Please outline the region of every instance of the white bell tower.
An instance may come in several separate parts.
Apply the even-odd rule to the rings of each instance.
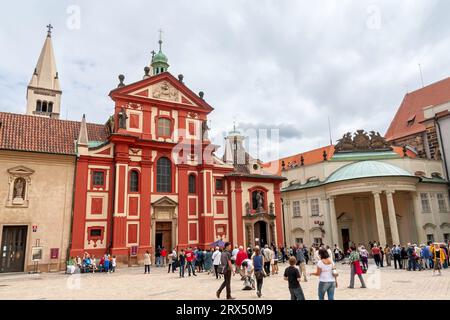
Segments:
[[[60,86],[51,37],[53,27],[49,24],[46,38],[35,69],[32,77],[27,89],[27,108],[26,115],[33,115],[54,118],[58,119],[60,115],[61,96],[62,92]]]

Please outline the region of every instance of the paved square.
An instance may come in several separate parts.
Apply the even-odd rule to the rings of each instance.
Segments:
[[[221,282],[211,275],[202,272],[196,277],[179,278],[177,274],[168,274],[166,268],[152,268],[150,275],[143,275],[143,267],[117,269],[115,274],[79,274],[70,276],[63,274],[44,274],[36,275],[10,274],[0,275],[0,299],[31,299],[35,300],[50,299],[86,299],[93,300],[112,299],[147,300],[152,299],[173,300],[192,299],[196,300],[215,299],[215,293]],[[349,279],[349,266],[339,264],[339,286],[335,293],[335,299],[340,300],[369,299],[385,299],[389,300],[416,299],[424,300],[433,299],[450,299],[450,269],[444,269],[441,276],[432,276],[431,270],[411,272],[404,270],[396,270],[392,267],[387,267],[377,270],[373,263],[369,267],[369,273],[364,276],[368,289],[359,289],[359,279],[355,279],[355,289],[348,289]],[[282,277],[286,265],[281,265],[279,274],[265,278],[263,288],[263,295],[261,299],[274,300],[290,299],[286,281]],[[240,277],[236,276],[232,279],[232,295],[239,300],[248,299],[258,299],[255,291],[243,291]],[[307,300],[317,300],[317,289],[318,281],[317,277],[309,277],[308,282],[301,283]],[[308,264],[307,271],[312,272],[314,267]]]

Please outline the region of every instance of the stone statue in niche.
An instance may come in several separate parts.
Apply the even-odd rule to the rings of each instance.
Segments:
[[[272,215],[274,215],[274,204],[272,201],[269,206],[269,213]]]
[[[119,114],[118,113],[119,119],[119,128],[122,129],[126,129],[126,121],[128,118],[124,107],[122,107],[122,108]]]
[[[14,183],[13,194],[13,200],[17,200],[16,199],[20,200],[24,200],[25,196],[25,185],[26,183],[24,179],[22,178],[17,178]]]
[[[245,207],[245,209],[246,215],[250,215],[250,206],[249,202],[246,202]]]
[[[257,202],[257,211],[258,213],[263,212],[264,209],[263,204],[264,200],[263,198],[264,196],[262,192],[257,192],[256,198]]]

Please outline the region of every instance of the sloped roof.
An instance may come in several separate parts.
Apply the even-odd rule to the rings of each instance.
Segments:
[[[354,159],[351,161],[358,160],[370,160],[370,155],[374,158],[381,158],[385,159],[389,158],[404,157],[403,148],[394,146],[392,148],[392,152],[389,153],[389,157],[387,152],[366,152],[344,153],[340,154],[336,153],[333,145],[329,145],[324,147],[301,153],[264,164],[261,166],[264,168],[276,168],[270,172],[276,174],[281,174],[282,170],[282,163],[284,160],[285,166],[285,170],[288,170],[300,167],[301,163],[301,157],[303,156],[305,166],[311,165],[323,162],[323,152],[327,151],[327,159],[331,161],[339,161],[340,159],[352,157],[364,157],[364,159]],[[418,156],[412,151],[407,148],[407,157],[411,158],[415,158]]]
[[[421,123],[424,119],[423,108],[434,105],[438,105],[450,101],[450,76],[449,78],[442,80],[410,93],[406,94],[400,106],[385,135],[385,139],[389,141],[405,137],[425,131],[425,126]]]
[[[61,120],[27,115],[0,112],[0,150],[8,150],[37,152],[70,155],[76,155],[76,149],[74,141],[78,138],[80,130],[80,122],[76,121]],[[108,141],[108,134],[105,125],[87,123],[88,137],[90,141]]]

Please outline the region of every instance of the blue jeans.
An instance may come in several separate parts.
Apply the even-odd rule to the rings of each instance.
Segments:
[[[329,300],[334,300],[334,296],[335,286],[336,288],[335,282],[319,282],[318,291],[319,300],[324,300],[325,294],[326,292]]]
[[[184,265],[180,265],[179,270],[180,277],[184,277],[185,265],[183,264]]]
[[[296,288],[289,288],[289,289],[291,296],[291,300],[305,300],[304,294],[302,288],[300,287]]]

